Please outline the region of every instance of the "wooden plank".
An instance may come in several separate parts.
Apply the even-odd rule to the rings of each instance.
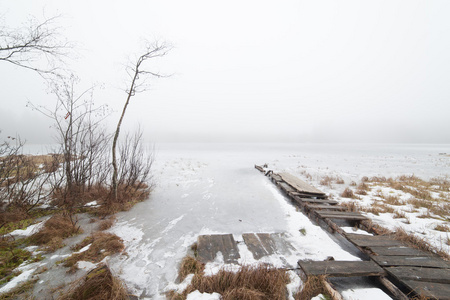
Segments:
[[[402,282],[411,290],[418,295],[433,299],[450,299],[450,285],[448,284],[429,282],[425,282],[410,280],[406,280]]]
[[[356,234],[350,233],[346,233],[345,235],[349,241],[356,245],[360,247],[368,247],[373,246],[384,247],[401,246],[405,246],[402,242],[395,240],[387,236],[375,236]]]
[[[291,192],[295,191],[294,188],[293,188],[285,182],[279,182],[277,183],[281,188],[282,190],[289,194]]]
[[[277,182],[282,181],[282,180],[281,176],[280,176],[276,174],[272,174],[271,177],[275,182]]]
[[[244,233],[242,235],[245,243],[255,259],[259,259],[265,256],[269,255],[269,254],[266,249],[263,248],[265,247],[262,247],[261,243],[258,237],[253,233]]]
[[[306,203],[306,207],[310,209],[319,210],[330,210],[343,211],[347,210],[347,208],[343,206],[336,205],[318,204]]]
[[[388,273],[396,278],[400,281],[409,280],[428,282],[441,283],[450,284],[450,269],[427,268],[417,267],[388,267],[384,269],[388,272]]]
[[[408,300],[409,298],[396,286],[386,278],[384,277],[377,277],[378,281],[388,290],[390,291],[390,292],[394,297],[394,299],[401,300]]]
[[[218,253],[221,252],[223,256],[225,263],[237,263],[237,261],[240,257],[236,242],[235,241],[232,234],[228,234],[224,235],[202,235],[198,237],[197,246],[197,256],[198,260],[204,263],[214,261]]]
[[[299,260],[298,264],[302,269],[306,276],[310,276],[327,275],[330,277],[346,277],[369,276],[381,276],[385,274],[385,271],[375,263],[371,261],[305,261]]]
[[[441,268],[446,269],[444,268],[450,269],[450,263],[438,258],[435,258],[427,256],[372,256],[371,258],[377,263],[381,266],[407,266],[424,267]]]
[[[293,199],[294,201],[304,203],[309,203],[326,204],[334,205],[338,204],[338,202],[333,200],[323,199],[304,198],[294,196]]]
[[[384,247],[370,246],[369,249],[376,254],[382,256],[430,256],[430,254],[420,250],[404,246]]]
[[[305,182],[294,176],[288,173],[282,172],[284,173],[280,173],[277,175],[280,175],[283,180],[293,187],[299,192],[303,192],[321,195],[325,195],[326,194],[319,190]]]
[[[269,256],[270,255],[273,254],[277,249],[276,250],[276,246],[271,237],[270,234],[266,233],[258,233],[257,236],[259,239],[261,244],[267,252]]]
[[[291,255],[296,249],[295,248],[287,239],[287,235],[284,233],[272,233],[274,234],[270,234],[270,236],[272,240],[275,245],[276,252],[287,256]]]
[[[264,172],[264,171],[263,167],[256,165],[255,164],[255,168],[261,172],[265,173]]]
[[[300,197],[303,198],[311,198],[326,199],[327,197],[326,195],[322,194],[316,194],[303,192],[299,192],[293,191],[295,192],[290,192],[289,195],[293,197],[294,196]]]
[[[335,211],[337,212],[327,211],[316,211],[317,215],[323,218],[341,219],[356,220],[365,220],[368,218],[358,213],[348,212],[341,212]]]

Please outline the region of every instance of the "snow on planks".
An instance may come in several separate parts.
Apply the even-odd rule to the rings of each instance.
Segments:
[[[299,260],[298,264],[304,272],[306,276],[311,276],[326,275],[330,277],[347,277],[370,276],[380,276],[385,275],[385,271],[379,266],[375,263],[371,261],[305,261]]]
[[[237,261],[240,257],[236,242],[234,239],[232,234],[226,234],[224,235],[202,235],[198,237],[197,246],[197,257],[199,261],[205,263],[214,261],[219,252],[223,255],[224,263],[237,263]]]
[[[248,249],[252,254],[255,259],[258,260],[265,256],[275,255],[279,257],[281,261],[283,261],[285,267],[293,267],[288,264],[284,256],[290,256],[295,249],[291,244],[287,241],[285,233],[244,233],[242,236],[246,245]]]
[[[291,186],[297,191],[294,192],[297,192],[305,194],[309,194],[312,196],[326,196],[324,195],[326,194],[319,190],[303,181],[296,177],[288,173],[282,172],[284,173],[278,173],[278,174],[282,179],[285,182]]]

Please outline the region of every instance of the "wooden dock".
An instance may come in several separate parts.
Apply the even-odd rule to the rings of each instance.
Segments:
[[[354,245],[369,257],[369,261],[352,262],[332,261],[319,262],[299,261],[298,264],[306,276],[319,275],[325,275],[329,277],[368,276],[376,276],[379,280],[391,293],[395,299],[405,299],[417,297],[425,297],[433,299],[450,299],[450,263],[430,253],[413,248],[388,236],[372,235],[366,235],[347,233],[341,228],[342,224],[363,227],[362,222],[369,219],[358,212],[351,212],[340,206],[336,201],[328,199],[324,193],[292,175],[287,173],[276,174],[261,167],[258,169],[271,179],[286,195],[289,199],[316,223],[323,226],[333,233],[340,235]]]

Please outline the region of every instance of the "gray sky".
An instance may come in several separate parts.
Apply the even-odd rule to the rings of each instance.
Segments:
[[[150,90],[133,98],[124,122],[124,129],[133,129],[140,122],[148,141],[195,141],[402,142],[450,143],[450,1],[334,1],[211,1],[157,1],[153,0],[103,1],[0,0],[0,8],[6,25],[19,26],[30,14],[39,18],[61,14],[59,23],[66,38],[77,43],[77,58],[70,65],[82,80],[80,90],[94,83],[103,83],[105,87],[94,94],[99,103],[108,103],[115,112],[108,120],[111,127],[116,123],[126,95],[120,89],[127,81],[123,66],[131,55],[139,53],[142,38],[167,40],[175,47],[169,55],[152,65],[154,70],[173,75],[169,78],[153,80]],[[0,127],[3,136],[19,134],[32,143],[51,141],[50,122],[24,106],[28,100],[38,104],[54,104],[55,98],[47,92],[43,80],[33,72],[0,62],[0,78],[2,85],[0,92]]]

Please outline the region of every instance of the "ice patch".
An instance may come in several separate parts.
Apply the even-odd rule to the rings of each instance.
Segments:
[[[137,243],[141,240],[144,234],[142,230],[134,226],[132,226],[126,223],[122,223],[124,224],[118,224],[111,229],[110,231],[115,234],[121,238],[127,243],[129,243],[133,241]]]
[[[175,219],[170,222],[169,221],[169,225],[160,233],[164,234],[171,230],[178,222],[182,220],[185,215],[183,215]]]
[[[186,278],[181,283],[177,284],[173,283],[169,283],[165,289],[166,292],[172,291],[176,291],[178,293],[182,293],[191,283],[192,279],[194,276],[194,274],[190,274],[186,276]]]

